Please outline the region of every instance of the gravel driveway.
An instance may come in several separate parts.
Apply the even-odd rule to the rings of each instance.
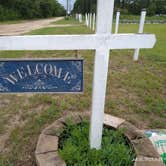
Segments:
[[[30,31],[48,26],[51,22],[59,21],[59,20],[63,19],[63,17],[59,17],[57,18],[42,19],[38,20],[30,21],[26,21],[21,23],[13,24],[4,24],[0,25],[0,35],[18,35],[29,32]]]

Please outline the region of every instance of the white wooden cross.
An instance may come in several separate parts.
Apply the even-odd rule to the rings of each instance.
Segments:
[[[88,20],[88,14],[86,12],[85,17],[85,24],[88,28],[89,21]]]
[[[144,29],[145,20],[146,16],[146,11],[144,8],[141,12],[140,22],[139,27],[138,33],[143,33]],[[140,49],[135,49],[134,54],[133,60],[136,61],[138,61]]]
[[[93,14],[93,19],[92,26],[92,30],[95,31],[96,18],[96,14],[94,12]]]
[[[89,25],[90,19],[90,14],[88,12],[88,26],[86,27],[89,27],[90,23]]]
[[[117,11],[116,17],[115,30],[115,34],[117,34],[119,29],[119,25],[120,15],[120,11]]]
[[[92,26],[92,13],[90,13],[89,16],[89,27],[91,30]]]
[[[79,22],[82,23],[82,14],[80,14],[78,16],[79,18]]]
[[[92,49],[96,50],[94,69],[93,91],[92,102],[91,127],[90,128],[90,147],[92,148],[101,149],[101,143],[103,124],[105,99],[107,78],[108,68],[109,61],[110,49],[124,49],[147,48],[152,48],[154,45],[156,40],[154,35],[148,34],[111,34],[112,23],[114,4],[114,0],[98,0],[98,7],[97,12],[98,10],[97,21],[97,27],[96,34],[84,35],[52,35],[40,36],[42,35],[36,36],[6,36],[0,37],[0,50],[77,50],[92,50]]]

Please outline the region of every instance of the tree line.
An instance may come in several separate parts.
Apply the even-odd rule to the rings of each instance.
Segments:
[[[140,14],[140,11],[145,8],[147,9],[147,14],[151,16],[157,14],[166,14],[166,0],[115,0],[115,11],[119,9],[120,9],[123,14],[136,14],[134,15]],[[84,14],[90,12],[96,12],[96,8],[97,0],[76,0],[73,11],[76,12],[82,13]]]
[[[1,21],[8,20],[27,19],[40,18],[44,18],[56,16],[60,16],[65,15],[65,10],[63,6],[56,0],[0,0],[0,19]]]

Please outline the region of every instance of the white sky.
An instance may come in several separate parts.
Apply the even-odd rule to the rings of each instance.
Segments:
[[[61,3],[66,9],[67,4],[67,0],[58,0],[60,4]],[[74,5],[75,0],[69,0],[69,3],[71,7],[72,10]]]

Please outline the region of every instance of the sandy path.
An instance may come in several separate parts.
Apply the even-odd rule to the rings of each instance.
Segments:
[[[56,18],[44,19],[32,21],[26,21],[21,23],[13,24],[4,24],[0,25],[0,35],[18,35],[29,32],[30,31],[48,26],[51,22],[53,22],[63,19],[63,17],[60,17]]]

